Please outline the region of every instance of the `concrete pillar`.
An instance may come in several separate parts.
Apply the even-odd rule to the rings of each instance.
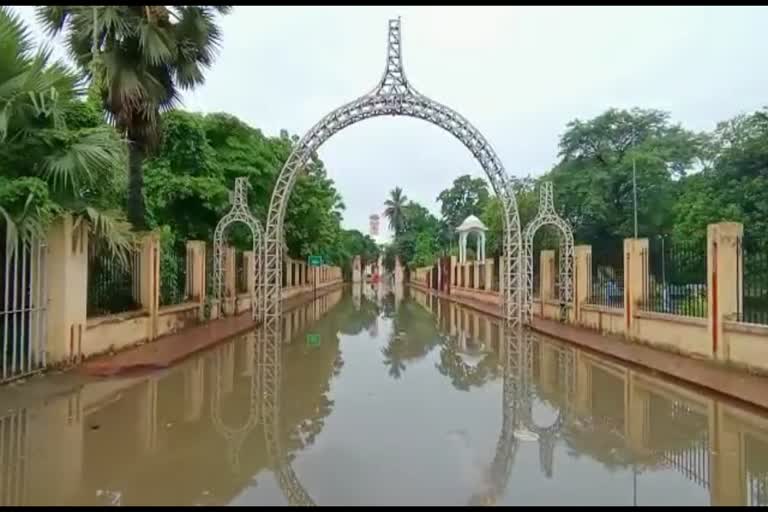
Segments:
[[[206,245],[204,241],[186,241],[187,255],[187,288],[189,291],[189,300],[198,303],[199,307],[199,319],[203,321],[205,299],[206,297]]]
[[[236,251],[234,247],[226,246],[223,251],[223,260],[222,264],[223,274],[223,311],[225,315],[232,315],[236,313],[235,309],[237,292],[236,287]]]
[[[450,269],[450,289],[458,285],[456,260],[456,256],[450,256],[449,271]]]
[[[243,256],[243,264],[245,269],[246,275],[246,286],[249,293],[255,290],[256,277],[255,272],[255,255],[253,251],[244,251]]]
[[[402,264],[399,256],[395,256],[395,286],[403,284],[403,273],[404,275]]]
[[[582,305],[586,304],[592,289],[592,267],[591,263],[592,253],[592,249],[591,245],[579,245],[574,247],[574,254],[573,297],[574,301],[573,308],[574,321],[578,323],[581,319],[581,309]]]
[[[492,283],[494,271],[494,259],[486,259],[484,263],[485,273],[484,277],[485,281],[484,286],[486,291],[492,291]]]
[[[183,417],[185,422],[194,422],[199,420],[201,416],[203,408],[205,395],[204,386],[204,376],[205,360],[198,358],[189,363],[184,370],[184,413]]]
[[[84,449],[84,432],[81,390],[73,393],[54,398],[35,408],[31,415],[28,409],[3,411],[4,420],[0,425],[0,434],[3,439],[4,458],[2,469],[5,495],[1,497],[4,506],[20,505],[57,505],[74,501],[82,489]]]
[[[234,390],[235,370],[236,343],[230,343],[225,345],[221,349],[220,356],[221,365],[220,369],[221,375],[222,393],[225,395],[229,395]]]
[[[151,454],[155,452],[157,448],[158,420],[157,417],[158,393],[158,384],[157,377],[149,377],[141,386],[136,404],[136,417],[137,426],[136,430],[138,439],[138,444],[145,454]]]
[[[46,346],[48,363],[71,362],[79,357],[86,326],[87,306],[88,254],[88,233],[83,222],[75,229],[72,215],[64,215],[52,224],[47,235],[48,252],[46,260],[46,273],[48,296],[46,320]]]
[[[746,506],[746,492],[745,449],[744,440],[733,420],[728,417],[724,410],[726,406],[713,400],[709,407],[710,477],[710,504],[716,506]]]
[[[625,419],[625,436],[631,449],[639,453],[647,452],[650,447],[648,445],[648,435],[651,418],[650,417],[650,392],[637,384],[637,376],[634,371],[630,370],[627,377],[628,389],[626,403],[627,411]]]
[[[558,367],[557,362],[557,354],[554,348],[554,346],[543,343],[539,345],[540,363],[540,369],[539,382],[542,387],[542,390],[547,393],[554,393],[556,385]]]
[[[590,416],[591,412],[592,376],[591,372],[592,368],[582,351],[577,351],[575,355],[575,410],[578,416]]]
[[[740,248],[740,241],[743,235],[743,225],[735,222],[722,222],[715,224],[710,224],[707,228],[707,246],[708,302],[707,309],[709,338],[711,342],[713,357],[726,362],[729,358],[729,347],[723,334],[723,320],[734,317],[742,309],[743,271],[743,263]]]
[[[648,239],[624,239],[624,300],[625,334],[630,338],[636,338],[636,328],[635,313],[645,299],[644,284],[648,270]]]
[[[472,288],[477,289],[479,289],[479,281],[480,283],[479,274],[479,262],[476,260],[471,263],[474,268],[473,269],[473,279]]]
[[[542,304],[548,300],[554,300],[555,266],[555,252],[552,250],[543,250],[540,254],[540,297]]]

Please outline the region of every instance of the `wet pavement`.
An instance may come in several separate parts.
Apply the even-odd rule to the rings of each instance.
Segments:
[[[37,394],[3,407],[0,393],[0,505],[216,505],[384,504],[445,505],[486,504],[694,505],[699,504],[763,505],[768,503],[768,417],[760,411],[724,401],[700,391],[540,335],[507,332],[498,319],[415,290],[364,288],[337,290],[283,317],[279,341],[256,329],[177,365],[139,378],[90,380],[43,398]]]

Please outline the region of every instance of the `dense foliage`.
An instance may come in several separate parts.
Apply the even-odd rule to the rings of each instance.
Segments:
[[[694,133],[671,121],[668,113],[636,108],[631,110],[610,109],[593,119],[569,122],[559,142],[559,160],[553,168],[536,179],[527,177],[514,181],[522,226],[531,220],[538,208],[538,182],[550,179],[554,184],[556,208],[573,226],[576,243],[592,244],[598,251],[603,247],[616,248],[622,239],[634,235],[633,171],[636,175],[638,204],[638,237],[666,234],[679,241],[702,241],[706,236],[706,224],[722,221],[742,221],[748,236],[759,243],[768,245],[768,109],[721,122],[713,133]],[[483,180],[464,175],[455,180],[452,186],[438,194],[442,218],[431,223],[405,224],[395,238],[395,247],[391,250],[412,266],[428,265],[441,255],[451,251],[455,227],[471,214],[477,215],[489,228],[487,254],[500,254],[503,229],[503,212],[499,199],[489,195],[489,189]],[[546,231],[535,240],[538,246],[555,247],[557,235]]]
[[[250,208],[263,222],[277,175],[299,138],[284,131],[271,137],[227,113],[199,114],[174,109],[179,90],[201,84],[221,38],[214,13],[228,13],[227,6],[47,6],[39,8],[40,19],[51,32],[66,32],[68,49],[80,69],[74,71],[50,59],[50,49],[34,49],[27,29],[7,7],[0,8],[0,221],[7,236],[40,232],[62,212],[73,213],[78,222],[89,220],[94,240],[106,242],[114,252],[129,245],[129,217],[135,229],[162,229],[166,245],[179,247],[190,238],[211,241],[216,222],[229,208],[229,193],[237,176],[248,178]],[[629,110],[610,109],[592,119],[571,121],[560,138],[558,163],[539,177],[512,178],[523,226],[537,211],[539,182],[543,179],[554,181],[556,206],[572,225],[577,243],[617,247],[620,240],[634,233],[632,174],[637,178],[639,237],[667,234],[680,241],[702,241],[707,223],[728,220],[743,222],[748,236],[768,245],[768,109],[721,122],[712,133],[695,133],[672,122],[667,112],[636,108]],[[395,237],[384,251],[386,267],[391,268],[397,254],[408,267],[429,265],[442,255],[456,254],[456,227],[470,214],[480,217],[489,228],[487,254],[500,254],[504,220],[501,205],[483,179],[462,175],[438,195],[439,218],[396,187],[385,201],[385,213]],[[368,235],[340,228],[344,205],[320,157],[313,154],[292,193],[285,219],[285,251],[298,260],[315,253],[348,269],[355,254],[373,262],[381,250]],[[250,233],[235,228],[231,241],[242,250],[250,246]],[[557,238],[548,232],[538,237],[536,244],[551,246]]]

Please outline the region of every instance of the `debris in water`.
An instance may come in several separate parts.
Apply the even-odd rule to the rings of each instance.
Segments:
[[[100,427],[100,425],[91,425],[91,430],[98,430]]]

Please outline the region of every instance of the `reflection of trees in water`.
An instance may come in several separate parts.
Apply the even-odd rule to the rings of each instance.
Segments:
[[[384,357],[383,363],[388,369],[389,375],[396,379],[400,378],[405,370],[407,361],[419,360],[424,357],[436,346],[440,343],[440,336],[433,323],[431,315],[413,301],[404,301],[392,318],[392,327],[387,345],[380,351]],[[394,297],[390,295],[384,302],[393,301]]]
[[[369,330],[374,326],[379,315],[379,306],[374,302],[365,297],[361,298],[359,310],[355,308],[351,301],[346,300],[339,306],[339,310],[333,313],[339,317],[339,329],[342,334],[349,335],[356,335],[361,333],[364,329]]]
[[[481,387],[487,383],[499,377],[499,363],[497,355],[493,353],[484,354],[482,358],[476,366],[466,364],[459,354],[456,338],[444,336],[440,351],[440,361],[435,366],[439,373],[450,378],[453,386],[457,389],[468,392],[472,387]]]

